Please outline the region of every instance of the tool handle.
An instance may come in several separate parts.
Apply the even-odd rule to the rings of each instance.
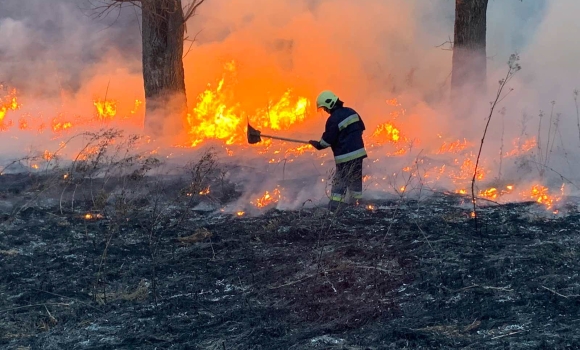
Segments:
[[[309,144],[309,141],[294,139],[281,137],[268,135],[262,134],[259,135],[262,137],[263,137],[280,140],[285,141],[298,143]]]

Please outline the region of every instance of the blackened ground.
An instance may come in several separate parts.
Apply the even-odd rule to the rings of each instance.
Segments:
[[[579,215],[574,212],[559,218],[547,218],[543,209],[530,202],[481,208],[479,233],[457,196],[435,195],[420,201],[375,203],[375,209],[350,208],[335,216],[320,208],[296,211],[271,211],[254,218],[192,212],[185,227],[171,224],[183,216],[178,209],[173,216],[157,223],[158,251],[152,251],[150,232],[143,224],[152,214],[144,209],[119,222],[108,217],[85,219],[82,212],[64,212],[56,203],[5,212],[0,228],[0,347],[9,349],[398,349],[580,349]],[[18,194],[9,184],[3,183],[3,202]]]

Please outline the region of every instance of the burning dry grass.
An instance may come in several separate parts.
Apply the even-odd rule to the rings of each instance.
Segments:
[[[282,170],[278,178],[255,185],[245,185],[243,202],[225,210],[239,216],[273,207],[296,208],[307,200],[318,203],[326,199],[324,192],[328,192],[328,176],[323,176],[332,165],[330,152],[316,152],[310,145],[298,146],[268,140],[256,145],[246,145],[245,126],[247,121],[260,128],[272,132],[303,133],[314,125],[321,130],[321,125],[313,119],[316,115],[309,99],[295,94],[291,89],[276,97],[269,98],[262,107],[250,107],[238,98],[237,75],[240,67],[234,60],[225,64],[222,78],[199,94],[196,104],[183,122],[188,137],[171,145],[157,143],[145,137],[125,138],[111,128],[108,135],[90,130],[101,126],[126,128],[143,122],[142,100],[136,99],[119,100],[112,95],[94,99],[92,116],[72,116],[60,111],[54,118],[30,115],[20,103],[17,91],[6,90],[7,94],[1,101],[3,130],[9,135],[17,120],[22,132],[43,135],[49,131],[54,147],[36,151],[0,171],[6,173],[13,165],[24,166],[33,171],[59,170],[61,178],[57,181],[65,184],[74,190],[81,187],[81,178],[95,179],[102,176],[113,178],[126,171],[133,171],[133,177],[143,177],[161,166],[161,161],[177,159],[183,155],[198,152],[205,146],[216,147],[221,164],[239,163],[251,158],[256,160],[252,166],[257,169],[279,166]],[[405,194],[412,197],[415,187],[437,192],[443,190],[467,195],[477,158],[474,143],[465,138],[455,139],[440,134],[426,144],[414,132],[414,126],[405,120],[411,114],[395,97],[383,101],[387,112],[384,118],[371,117],[365,139],[369,155],[365,172],[365,186],[371,197]],[[546,173],[557,132],[551,130],[547,142],[542,143],[539,136],[521,135],[512,141],[512,149],[504,149],[503,144],[498,158],[482,158],[476,173],[476,198],[497,202],[534,200],[545,205],[548,210],[556,211],[560,198],[571,191],[564,192],[561,181],[556,191]],[[311,196],[298,193],[300,189],[280,185],[286,178],[300,175],[318,177],[317,183],[306,190]],[[213,189],[207,188],[190,189],[187,196],[202,196],[215,201]],[[94,188],[91,199],[97,208],[100,202],[111,200]],[[539,173],[534,179],[524,168],[534,163]],[[72,162],[70,169],[64,171],[66,162]],[[518,164],[508,166],[508,161]],[[253,177],[251,170],[246,177]]]

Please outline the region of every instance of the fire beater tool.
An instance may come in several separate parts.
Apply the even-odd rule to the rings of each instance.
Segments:
[[[309,141],[288,138],[269,135],[263,134],[258,130],[252,127],[248,121],[247,130],[247,135],[248,143],[250,144],[254,144],[262,141],[260,137],[263,137],[280,140],[285,141],[305,144],[309,144]]]

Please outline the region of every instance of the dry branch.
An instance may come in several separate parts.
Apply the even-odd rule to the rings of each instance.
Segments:
[[[556,295],[567,299],[570,298],[576,298],[580,297],[580,295],[564,295],[552,289],[548,288],[544,286],[541,287],[545,289]]]

